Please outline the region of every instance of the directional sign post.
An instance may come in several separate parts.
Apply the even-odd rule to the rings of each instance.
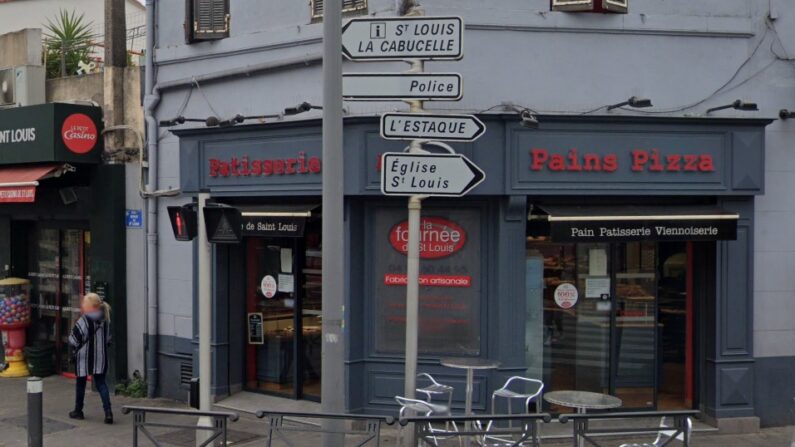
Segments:
[[[384,153],[382,157],[382,170],[381,187],[383,195],[401,196],[424,195],[428,196],[457,197],[465,195],[485,179],[485,173],[465,156],[461,154],[428,154],[406,153]]]
[[[343,98],[347,100],[371,101],[388,100],[459,100],[462,96],[462,79],[460,74],[456,73],[344,73],[343,77]]]
[[[383,138],[394,140],[411,140],[415,139],[445,141],[471,142],[479,138],[486,130],[485,124],[473,115],[428,114],[424,113],[384,113],[381,118],[381,134]]]
[[[461,17],[395,17],[391,18],[363,18],[353,19],[346,23],[342,30],[343,53],[348,59],[356,61],[410,59],[441,60],[457,60],[463,58],[463,25]]]

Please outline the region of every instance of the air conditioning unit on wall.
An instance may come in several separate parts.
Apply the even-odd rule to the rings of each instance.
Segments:
[[[627,13],[629,0],[551,0],[551,9],[559,11],[583,12],[600,12]]]
[[[46,98],[45,91],[45,77],[46,79],[45,67],[41,66],[20,66],[8,68],[0,69],[0,108],[27,106],[41,104],[45,103]]]

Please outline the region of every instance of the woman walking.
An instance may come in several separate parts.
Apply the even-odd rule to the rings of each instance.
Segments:
[[[110,306],[102,300],[100,296],[94,293],[84,295],[81,305],[81,316],[73,327],[69,338],[69,342],[75,353],[76,375],[76,387],[75,408],[68,416],[73,419],[84,419],[83,409],[85,392],[88,376],[91,375],[101,398],[105,415],[104,423],[112,425],[113,421],[109,391],[106,383],[105,376],[108,367],[107,350],[111,340],[110,325]]]

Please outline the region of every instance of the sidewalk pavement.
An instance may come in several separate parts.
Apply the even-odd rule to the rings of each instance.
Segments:
[[[118,396],[112,397],[116,423],[110,426],[103,423],[103,414],[98,394],[88,390],[86,397],[85,420],[77,421],[69,419],[67,414],[73,408],[74,392],[74,381],[60,377],[44,378],[45,447],[74,446],[86,447],[101,446],[132,446],[132,417],[121,413],[121,407],[125,405],[136,405],[181,408],[187,408],[184,404],[164,399],[134,399]],[[27,401],[25,379],[0,379],[0,447],[25,447],[28,435],[25,430]],[[718,433],[695,433],[692,445],[699,447],[790,447],[792,427],[763,429],[759,434],[739,435],[722,435]],[[267,424],[250,414],[242,413],[239,421],[230,425],[230,445],[241,446],[265,446]],[[161,429],[160,433],[165,434],[169,441],[167,445],[186,446],[194,445],[188,432],[175,429]],[[319,445],[317,435],[306,434],[296,445],[314,447]],[[396,446],[394,430],[386,430],[381,445]],[[571,441],[545,441],[543,446],[571,446]],[[192,420],[173,418],[165,418],[168,423],[179,422],[194,424]],[[604,446],[616,446],[629,440],[606,440]],[[151,445],[142,441],[141,446]],[[286,444],[274,443],[276,447]]]

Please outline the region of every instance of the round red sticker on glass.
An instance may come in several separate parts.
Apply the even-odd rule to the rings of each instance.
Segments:
[[[64,121],[61,132],[62,139],[66,147],[72,152],[78,154],[84,154],[89,152],[95,147],[99,137],[96,125],[90,117],[81,113],[75,113],[68,116]]]
[[[264,296],[269,299],[274,297],[277,291],[277,283],[275,278],[271,275],[267,275],[262,278],[261,284],[261,291]]]
[[[575,286],[569,283],[562,283],[554,290],[554,300],[558,306],[564,309],[569,309],[576,305],[578,298],[578,292]]]

